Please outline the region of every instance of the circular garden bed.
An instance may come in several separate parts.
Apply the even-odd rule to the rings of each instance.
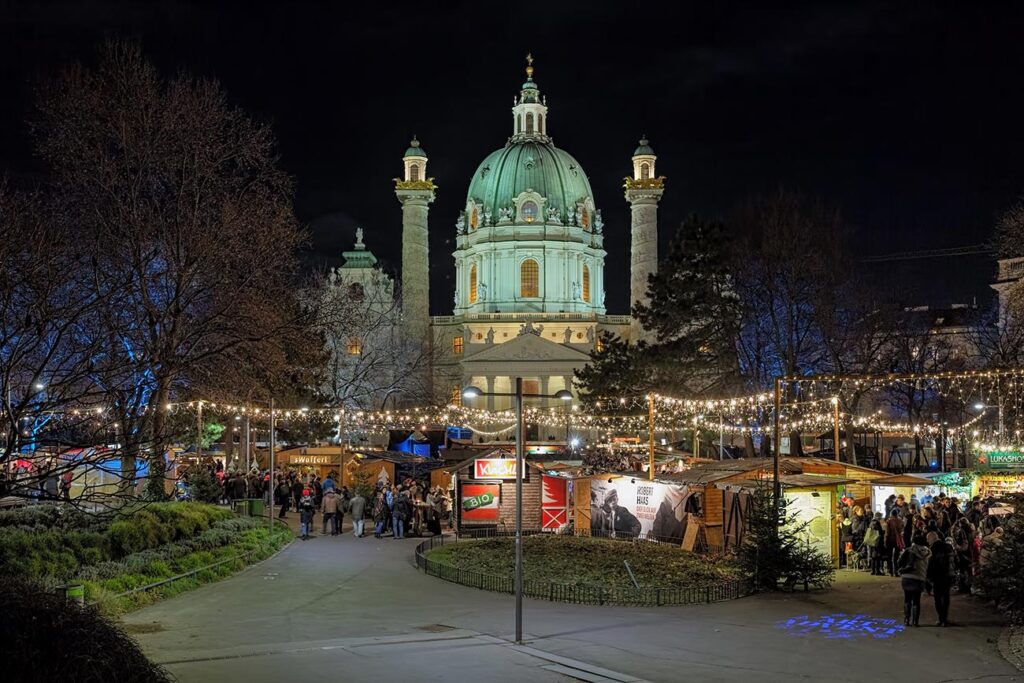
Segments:
[[[551,535],[524,536],[524,594],[530,597],[577,603],[662,605],[710,602],[740,597],[750,592],[748,585],[731,562],[683,551],[676,546],[651,542]],[[417,564],[428,574],[468,586],[508,593],[513,592],[514,562],[514,537],[502,537],[452,542],[437,537],[420,545],[417,551]]]

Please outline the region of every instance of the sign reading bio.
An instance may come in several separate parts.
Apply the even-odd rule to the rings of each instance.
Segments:
[[[482,479],[515,479],[516,475],[516,460],[512,458],[482,458],[474,460],[474,478],[479,480]]]
[[[993,451],[983,455],[979,458],[980,464],[987,464],[988,468],[994,470],[1015,470],[1024,469],[1024,452],[1018,451]]]

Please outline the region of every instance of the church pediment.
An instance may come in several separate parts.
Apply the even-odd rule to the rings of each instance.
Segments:
[[[478,352],[464,359],[462,364],[471,364],[476,362],[525,361],[565,362],[576,364],[586,364],[589,360],[589,355],[576,349],[543,338],[536,334],[527,332],[519,335],[507,342],[487,346]]]

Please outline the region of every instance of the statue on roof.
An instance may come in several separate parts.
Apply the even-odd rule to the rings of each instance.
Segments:
[[[364,233],[362,227],[357,227],[355,232],[356,236],[356,240],[355,245],[357,249],[364,248],[363,237]]]

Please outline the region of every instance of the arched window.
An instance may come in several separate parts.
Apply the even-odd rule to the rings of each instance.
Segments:
[[[418,164],[413,163],[410,167],[410,181],[419,181],[419,168]]]
[[[478,226],[478,212],[476,207],[474,206],[471,212],[470,219],[470,230],[476,230]]]
[[[590,290],[590,271],[588,266],[584,264],[582,272],[582,298],[584,302],[588,303],[591,301]]]
[[[522,262],[520,269],[520,296],[524,298],[539,297],[539,266],[536,260],[532,259],[527,259]]]
[[[517,113],[516,120],[516,133],[521,135],[522,131],[522,115]]]
[[[648,163],[645,162],[641,164],[640,171],[640,175],[642,180],[647,180],[650,176],[650,167]]]
[[[583,208],[581,214],[581,227],[585,230],[590,230],[590,219],[588,210],[585,208]]]
[[[363,284],[356,282],[350,284],[348,289],[350,298],[354,301],[363,301],[365,297],[365,292]]]
[[[477,302],[478,287],[477,284],[477,267],[474,263],[471,267],[469,277],[469,302],[472,304]]]
[[[348,355],[361,355],[362,347],[361,338],[353,336],[348,338],[346,349]]]
[[[526,115],[526,134],[532,134],[534,131],[534,116],[532,112],[528,112]]]
[[[538,131],[542,136],[544,133],[544,117],[542,114],[538,114]]]

